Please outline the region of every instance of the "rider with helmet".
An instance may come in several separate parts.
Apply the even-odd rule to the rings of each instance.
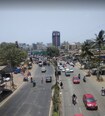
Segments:
[[[84,75],[83,80],[85,83],[86,81],[86,77]]]
[[[74,105],[78,102],[76,102],[77,97],[74,93],[72,96],[72,102]]]
[[[80,74],[79,72],[78,77],[80,80]]]

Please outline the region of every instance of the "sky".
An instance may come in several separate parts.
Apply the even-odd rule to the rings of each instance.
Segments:
[[[7,2],[8,1],[2,2],[0,0],[0,43],[3,42],[13,42],[17,41],[20,43],[25,43],[30,44],[39,42],[43,42],[44,44],[53,42],[52,41],[52,32],[55,31],[59,31],[60,33],[61,38],[61,42],[68,41],[69,43],[78,42],[83,42],[88,39],[95,39],[95,34],[98,34],[100,30],[105,30],[105,2],[100,0],[100,2],[96,1],[90,2],[83,2],[82,0],[78,2],[68,1],[62,2],[64,1],[58,2],[61,0],[57,0],[52,2],[44,1],[46,2],[39,1],[41,2],[34,1],[34,2],[30,0],[30,2],[15,2],[11,1]]]

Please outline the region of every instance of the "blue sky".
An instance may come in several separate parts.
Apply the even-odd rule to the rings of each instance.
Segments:
[[[57,6],[52,8],[45,6],[48,8],[42,7],[38,7],[36,8],[32,7],[28,8],[24,7],[17,8],[13,7],[14,8],[8,7],[4,7],[0,8],[0,43],[3,42],[13,42],[17,41],[20,43],[25,43],[30,44],[38,42],[48,43],[52,42],[52,31],[60,31],[61,35],[61,42],[66,41],[71,42],[69,43],[76,42],[83,42],[87,39],[90,39],[95,38],[95,34],[98,34],[101,29],[104,30],[105,30],[105,8],[99,8],[98,6],[93,8],[94,7],[86,7],[86,6],[82,8],[78,7],[79,8],[73,8],[75,7],[70,8],[69,6],[61,7],[58,8]]]

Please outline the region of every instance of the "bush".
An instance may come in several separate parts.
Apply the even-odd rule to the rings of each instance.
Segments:
[[[58,116],[60,115],[56,112],[53,112],[53,115],[51,116]]]
[[[54,115],[53,116],[58,116],[59,108],[60,99],[59,92],[60,89],[57,83],[55,85],[54,84],[52,88],[54,88],[54,93],[52,101],[53,99],[53,113]],[[57,114],[58,115],[56,115],[56,114]]]

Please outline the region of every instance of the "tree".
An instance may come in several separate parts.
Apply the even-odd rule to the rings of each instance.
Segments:
[[[104,38],[105,39],[104,33],[105,35],[105,31],[101,30],[98,35],[96,34],[95,33],[96,37],[95,41],[94,44],[95,42],[95,47],[97,47],[99,51],[99,66],[100,68],[101,56],[100,58],[101,54],[101,49],[105,42]]]
[[[27,57],[27,53],[25,51],[18,48],[16,46],[14,43],[1,43],[0,46],[0,61],[1,63],[6,65],[7,64],[9,63],[12,67],[14,67],[20,64],[21,61]]]
[[[82,50],[81,56],[82,58],[86,58],[88,62],[88,66],[89,64],[92,59],[92,58],[94,55],[91,50],[92,48],[92,46],[93,42],[88,40],[86,40],[82,45],[81,51]]]
[[[104,41],[105,37],[105,34],[104,36],[105,32],[104,30],[101,30],[98,35],[96,34],[95,33],[96,37],[95,42],[94,41],[95,44],[94,45],[97,49],[98,47],[99,53],[99,61],[98,66],[97,79],[98,80],[100,81],[100,79],[102,80],[104,79],[100,78],[101,67],[100,68],[101,58],[101,51],[103,44],[104,46],[105,40]]]
[[[52,47],[48,47],[47,50],[47,55],[51,57],[55,57],[59,56],[60,53],[58,48],[57,48],[53,46]]]

